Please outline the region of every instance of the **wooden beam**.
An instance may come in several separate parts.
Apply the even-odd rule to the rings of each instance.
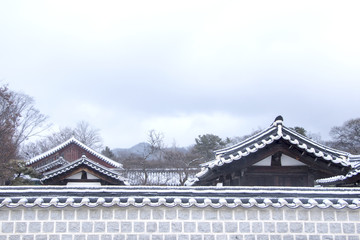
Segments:
[[[281,166],[281,160],[282,154],[280,151],[276,153],[271,156],[271,166]]]

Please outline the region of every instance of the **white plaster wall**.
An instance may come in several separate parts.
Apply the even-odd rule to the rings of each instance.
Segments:
[[[82,173],[80,172],[78,173],[77,173],[73,175],[72,175],[66,179],[81,179]],[[99,179],[99,178],[89,173],[87,173],[87,179]]]
[[[304,166],[305,164],[299,161],[284,154],[282,154],[281,161],[281,165],[284,166]],[[254,166],[271,166],[271,156],[268,157],[254,164]]]

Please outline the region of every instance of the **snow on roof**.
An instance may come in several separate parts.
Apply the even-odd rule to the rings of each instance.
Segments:
[[[239,160],[244,157],[256,152],[277,140],[282,139],[315,156],[329,162],[347,167],[352,165],[350,161],[360,156],[352,155],[349,153],[330,148],[321,144],[317,143],[310,139],[284,126],[282,117],[277,117],[275,121],[271,124],[269,128],[262,131],[235,145],[215,151],[215,160],[212,160],[202,165],[203,166],[202,171],[198,173],[194,179],[188,180],[186,184],[190,186],[199,181],[199,179],[205,176],[209,173],[209,169],[222,166]]]
[[[49,170],[54,168],[55,167],[60,165],[62,166],[70,163],[63,158],[64,157],[59,157],[59,158],[55,160],[50,162],[50,163],[43,165],[45,166],[37,167],[36,170],[37,172],[42,173],[43,173]]]
[[[349,158],[349,160],[355,164],[356,164],[360,163],[360,155],[350,155]]]
[[[60,150],[73,143],[77,145],[85,150],[90,153],[114,167],[118,168],[122,168],[122,164],[119,163],[97,152],[84,144],[78,140],[74,137],[71,137],[70,139],[59,145],[49,150],[44,153],[34,157],[27,162],[27,165],[30,165],[42,159],[51,155]]]
[[[326,185],[339,183],[353,177],[358,175],[360,172],[360,164],[359,162],[355,164],[354,164],[352,169],[345,175],[338,175],[333,177],[325,178],[320,179],[316,180],[316,183],[322,185]]]
[[[43,182],[59,175],[70,171],[78,166],[82,165],[82,164],[86,165],[96,171],[106,175],[111,178],[122,181],[126,184],[127,184],[126,179],[119,175],[120,174],[107,168],[102,165],[95,162],[89,159],[84,155],[79,159],[59,168],[49,172],[45,174],[45,175],[41,180],[41,182]]]
[[[280,208],[286,207],[291,208],[331,208],[340,209],[344,208],[355,209],[360,209],[360,202],[359,198],[360,192],[359,188],[317,188],[285,187],[175,187],[145,187],[123,186],[72,187],[56,186],[16,186],[6,187],[2,186],[0,189],[0,207],[9,207],[13,208],[20,207],[79,207],[83,206],[94,207],[126,207],[130,206],[139,207],[149,206],[150,207],[174,207],[176,206],[185,208],[192,207],[203,208],[207,207],[218,208],[222,207],[235,208],[250,208],[254,207],[259,208],[265,208],[269,207]]]

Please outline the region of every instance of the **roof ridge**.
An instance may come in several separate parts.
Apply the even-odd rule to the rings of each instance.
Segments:
[[[50,149],[44,153],[41,154],[34,157],[27,162],[26,165],[29,165],[34,163],[54,153],[59,150],[64,148],[70,144],[73,143],[77,144],[79,146],[102,160],[114,167],[121,168],[122,168],[122,164],[115,161],[99,153],[93,149],[85,145],[85,144],[78,140],[73,136],[64,142]]]
[[[214,151],[216,155],[220,154],[225,151],[232,150],[230,149],[235,149],[243,145],[251,140],[258,138],[272,131],[277,130],[277,133],[280,137],[282,134],[281,128],[283,127],[283,118],[280,114],[279,116],[277,116],[272,124],[267,128],[259,132],[254,135],[247,138],[234,145],[217,150]]]
[[[230,151],[239,147],[242,145],[247,145],[245,144],[251,141],[249,140],[254,140],[257,138],[259,138],[271,132],[272,131],[276,130],[275,126],[270,126],[270,127],[257,133],[254,135],[247,138],[243,140],[238,143],[228,147],[217,150],[214,151],[216,155],[220,154],[226,151]]]
[[[313,140],[312,139],[297,132],[292,129],[285,126],[282,127],[287,131],[290,132],[295,135],[299,138],[301,138],[301,139],[311,143],[312,144],[317,146],[318,147],[323,148],[329,151],[337,154],[342,155],[350,156],[351,154],[347,152],[333,148],[326,146],[320,143]]]

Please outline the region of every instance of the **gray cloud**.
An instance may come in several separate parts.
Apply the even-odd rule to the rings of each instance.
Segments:
[[[325,137],[332,126],[339,125],[347,119],[358,117],[355,104],[359,102],[360,52],[360,35],[357,24],[360,20],[357,10],[359,6],[358,1],[349,1],[341,4],[335,1],[303,1],[299,3],[284,1],[258,1],[245,3],[241,2],[183,1],[177,3],[165,1],[137,1],[129,3],[114,1],[65,1],[59,2],[37,1],[17,1],[0,3],[0,79],[10,84],[10,88],[24,92],[34,97],[39,110],[50,116],[50,120],[60,126],[74,125],[77,121],[85,120],[101,130],[105,144],[115,147],[130,146],[146,139],[146,132],[153,128],[163,131],[169,143],[174,139],[183,145],[191,144],[197,135],[211,132],[226,137],[246,134],[259,127],[266,128],[278,114],[282,114],[288,126],[300,125],[312,132],[319,133]]]

